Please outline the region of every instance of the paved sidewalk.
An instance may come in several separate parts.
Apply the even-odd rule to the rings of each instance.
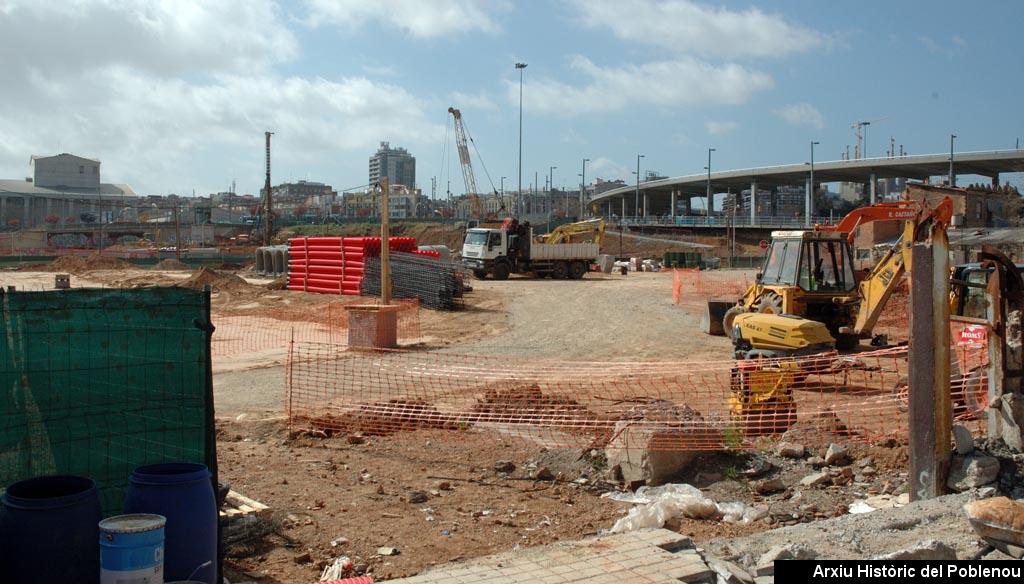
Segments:
[[[694,584],[715,582],[715,574],[696,551],[690,539],[678,533],[663,529],[648,529],[639,531],[518,550],[477,559],[464,563],[442,566],[412,577],[387,581],[391,584],[505,584],[519,583],[564,584],[570,583],[609,584],[623,583],[678,584],[682,582]]]

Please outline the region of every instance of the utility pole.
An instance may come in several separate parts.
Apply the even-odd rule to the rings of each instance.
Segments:
[[[705,210],[707,221],[710,222],[712,206],[711,177],[711,167],[712,153],[717,150],[714,148],[708,148],[708,162],[706,168],[707,172],[706,191],[706,206]]]
[[[578,219],[582,221],[584,214],[584,204],[586,189],[586,178],[585,174],[586,170],[586,163],[591,160],[588,158],[584,158],[582,162],[581,187],[579,201],[579,214]]]
[[[815,191],[814,176],[814,146],[820,143],[812,140],[810,143],[810,174],[808,187],[806,195],[807,199],[806,210],[805,227],[811,227],[812,223],[812,216],[815,210],[814,207],[814,195]]]
[[[527,63],[515,62],[515,68],[520,71],[519,114],[519,145],[518,168],[518,187],[516,200],[518,206],[522,191],[522,131],[523,109],[523,70],[527,67]]]
[[[383,176],[380,181],[381,196],[381,293],[382,305],[386,306],[391,304],[392,291],[390,273],[390,251],[389,198],[389,185],[388,176]]]
[[[646,156],[642,154],[637,154],[636,185],[635,192],[634,213],[634,217],[639,216],[639,195],[640,173],[640,165],[641,159]]]
[[[180,261],[181,257],[181,245],[180,222],[180,209],[179,204],[176,200],[174,208],[175,226],[175,255],[177,260]]]
[[[272,227],[272,200],[271,177],[271,137],[274,132],[265,131],[265,147],[266,151],[265,156],[266,165],[265,188],[266,193],[265,212],[265,221],[264,225],[265,229],[264,244],[271,245],[272,236],[273,232]]]
[[[956,186],[956,177],[954,171],[954,140],[958,137],[954,134],[950,134],[950,146],[949,169],[949,174],[948,178],[949,186],[954,187]]]

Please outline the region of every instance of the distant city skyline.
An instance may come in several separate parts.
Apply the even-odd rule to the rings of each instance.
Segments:
[[[816,161],[836,160],[855,149],[854,122],[866,121],[867,156],[882,157],[890,147],[913,154],[946,153],[953,133],[958,151],[1013,149],[1024,136],[1024,119],[1016,99],[1024,87],[1013,46],[1024,5],[1014,2],[991,2],[968,6],[953,1],[889,3],[880,0],[848,5],[800,0],[780,0],[756,9],[745,3],[678,0],[566,0],[519,4],[498,0],[394,0],[384,3],[344,0],[181,2],[86,0],[69,4],[6,0],[0,14],[4,114],[0,119],[0,178],[29,176],[29,156],[69,153],[103,160],[104,173],[144,194],[222,192],[259,193],[263,180],[263,131],[274,131],[272,183],[319,180],[341,191],[366,184],[367,162],[382,141],[406,148],[416,159],[416,183],[428,197],[435,176],[439,195],[464,192],[447,107],[458,106],[473,140],[471,151],[479,191],[487,193],[517,174],[519,77],[513,65],[523,61],[523,189],[552,175],[556,187],[579,185],[583,157],[588,159],[586,178],[633,182],[637,155],[644,154],[640,170],[674,176],[702,173],[708,148],[714,148],[713,170],[805,162],[810,140],[817,141]],[[1020,174],[1002,178],[1023,187]]]

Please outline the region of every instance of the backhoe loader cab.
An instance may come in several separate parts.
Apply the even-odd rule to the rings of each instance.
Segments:
[[[857,298],[857,283],[854,275],[851,249],[846,235],[835,232],[802,230],[798,231],[775,231],[756,281],[736,305],[726,313],[723,323],[726,334],[736,340],[734,322],[736,315],[751,312],[766,314],[796,314],[819,322],[828,323],[828,330],[836,340],[851,341],[840,336],[839,329],[852,323],[853,316],[852,302]]]

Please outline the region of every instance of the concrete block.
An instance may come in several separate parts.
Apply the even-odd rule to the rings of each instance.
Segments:
[[[952,430],[955,446],[955,450],[957,454],[964,455],[970,454],[974,449],[974,438],[969,429],[961,425],[953,425]]]
[[[999,461],[994,457],[976,454],[964,456],[954,456],[951,463],[947,486],[955,491],[961,492],[969,489],[986,485],[995,481],[1000,469]]]
[[[607,462],[610,472],[617,474],[625,485],[629,486],[643,484],[654,486],[673,481],[696,456],[696,452],[678,450],[674,451],[658,449],[658,442],[667,443],[675,439],[677,433],[673,431],[657,430],[641,427],[628,420],[617,422],[613,432],[613,438],[606,448]]]

